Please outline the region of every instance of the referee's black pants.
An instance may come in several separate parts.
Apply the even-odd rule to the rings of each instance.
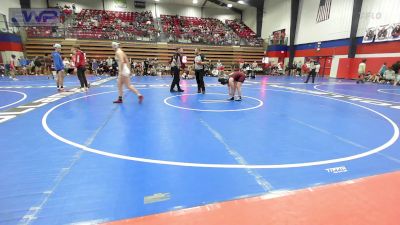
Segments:
[[[204,75],[204,70],[202,69],[198,69],[200,70],[195,70],[195,74],[198,90],[198,92],[205,92]]]
[[[78,69],[77,67],[77,75],[80,82],[81,88],[88,87],[88,83],[85,75],[85,70],[87,70],[83,67],[79,67]]]
[[[313,84],[316,76],[316,72],[314,68],[313,70],[311,70],[307,77],[307,78],[305,82],[306,83],[308,83],[310,76],[312,77],[312,82]]]
[[[180,74],[180,69],[176,66],[175,66],[171,68],[172,74],[173,75],[173,79],[171,84],[170,91],[174,91],[175,86],[177,86],[179,92],[181,90],[179,82],[180,82],[180,77],[179,72]]]

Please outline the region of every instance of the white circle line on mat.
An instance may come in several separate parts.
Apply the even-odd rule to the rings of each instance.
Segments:
[[[52,112],[61,106],[80,99],[103,94],[111,93],[116,91],[103,92],[99,93],[75,98],[61,103],[53,107],[45,113],[42,119],[42,125],[48,134],[60,141],[85,151],[109,157],[114,158],[139,162],[146,163],[164,165],[188,167],[209,168],[238,169],[274,169],[293,168],[324,165],[348,161],[358,159],[380,152],[394,144],[399,137],[399,128],[394,121],[381,113],[367,107],[355,103],[329,97],[316,95],[307,93],[301,93],[292,91],[280,90],[269,90],[276,91],[308,95],[329,99],[346,103],[365,109],[374,113],[385,119],[393,127],[393,135],[387,142],[377,147],[362,153],[346,157],[341,158],[318,161],[300,163],[282,164],[261,164],[251,165],[229,164],[216,164],[198,163],[184,162],[160,160],[136,157],[112,153],[92,148],[86,146],[69,140],[57,134],[52,130],[49,127],[47,123],[47,119]]]
[[[381,93],[383,93],[393,95],[400,95],[400,93],[396,93],[386,92],[386,90],[395,90],[399,91],[400,89],[378,89],[377,91]]]
[[[2,106],[0,106],[0,110],[1,109],[17,104],[23,101],[27,98],[27,95],[25,93],[17,91],[5,90],[0,90],[0,92],[6,92],[17,93],[22,95],[22,98],[12,103]]]
[[[260,100],[259,99],[247,96],[242,96],[243,99],[249,98],[247,99],[252,99],[258,102],[258,105],[252,107],[240,109],[228,109],[222,110],[204,109],[190,108],[178,106],[172,104],[168,102],[168,100],[177,97],[184,96],[203,95],[201,94],[182,94],[180,95],[176,95],[168,97],[164,99],[164,103],[169,106],[180,109],[188,110],[192,111],[211,112],[228,112],[245,111],[255,109],[261,107],[263,104],[264,103]],[[227,94],[217,93],[207,93],[207,95],[213,94],[216,95],[225,95]]]

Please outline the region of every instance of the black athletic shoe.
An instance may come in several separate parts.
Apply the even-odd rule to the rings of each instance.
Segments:
[[[230,97],[232,98],[229,98],[226,100],[230,101],[234,101],[235,100],[234,97]]]
[[[183,92],[185,91],[181,89],[179,90],[177,91],[179,92]]]
[[[234,100],[236,101],[242,101],[242,99],[243,98],[239,97]]]

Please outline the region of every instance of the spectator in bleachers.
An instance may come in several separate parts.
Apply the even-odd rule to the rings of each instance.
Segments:
[[[74,2],[72,5],[72,9],[74,16],[76,13],[76,7]]]
[[[28,37],[48,37],[50,36],[59,38],[68,37],[82,39],[95,39],[128,40],[157,41],[159,36],[160,31],[155,28],[154,20],[151,12],[128,12],[106,11],[84,9],[70,20],[68,24],[58,26],[58,28],[40,27],[35,27],[27,28]],[[257,38],[254,32],[240,21],[231,21],[226,24],[215,18],[203,18],[171,16],[161,15],[161,27],[169,42],[178,42],[223,45],[236,45],[243,44],[253,46],[261,46],[263,42],[260,38]],[[64,10],[71,11],[71,7],[67,5]]]

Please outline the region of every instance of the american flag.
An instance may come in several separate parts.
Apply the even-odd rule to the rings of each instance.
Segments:
[[[331,4],[332,0],[320,0],[320,2],[319,6],[316,20],[317,22],[318,23],[329,19],[330,15]]]

